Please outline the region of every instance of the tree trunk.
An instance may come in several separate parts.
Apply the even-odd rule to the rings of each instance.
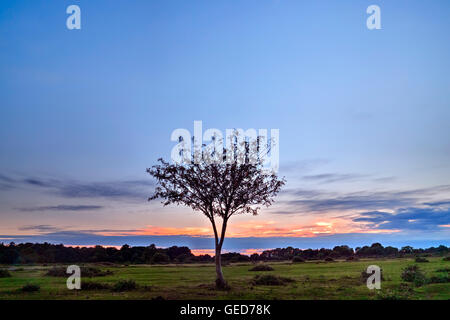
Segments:
[[[226,289],[229,287],[228,286],[223,276],[221,264],[221,245],[216,244],[215,256],[216,272],[216,288],[219,289]]]

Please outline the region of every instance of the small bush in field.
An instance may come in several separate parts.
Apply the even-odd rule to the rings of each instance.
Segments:
[[[249,269],[249,271],[271,271],[275,270],[270,266],[265,264],[258,264],[253,267],[254,268]]]
[[[450,278],[448,274],[447,275],[443,275],[433,276],[429,279],[429,283],[446,283],[450,282]]]
[[[87,281],[89,282],[82,281],[81,284],[81,289],[84,290],[104,290],[112,288],[109,286],[111,285],[101,283],[99,282]]]
[[[425,258],[421,257],[417,257],[415,260],[416,263],[424,263],[429,262],[429,260]]]
[[[116,292],[129,291],[135,290],[137,287],[137,285],[135,281],[133,280],[120,280],[113,286],[112,290]]]
[[[450,272],[450,268],[443,268],[441,269],[437,269],[436,272],[448,272],[446,273]]]
[[[40,290],[40,286],[38,285],[31,284],[27,284],[25,285],[21,288],[22,293],[23,292],[35,292]]]
[[[285,285],[288,283],[294,282],[295,280],[290,278],[272,275],[256,275],[252,281],[253,286],[254,285],[259,285],[278,286]]]
[[[426,277],[422,270],[416,265],[411,265],[409,266],[408,266],[402,270],[401,278],[403,281],[410,282],[414,283],[414,285],[419,287],[427,283]]]
[[[97,277],[111,275],[113,274],[113,272],[109,270],[103,271],[101,269],[93,267],[81,267],[81,276],[84,277]],[[63,267],[54,267],[47,272],[46,274],[47,276],[58,277],[66,277],[69,275],[66,273],[67,267],[61,266]]]
[[[11,276],[11,275],[9,271],[5,269],[0,269],[0,278],[12,277]]]
[[[444,261],[450,261],[450,256],[446,256],[448,257],[444,257],[443,260]]]
[[[293,263],[302,263],[306,261],[301,257],[299,256],[294,256],[292,260]]]
[[[346,258],[346,261],[359,261],[359,259],[353,256],[349,256],[351,257]]]
[[[379,292],[377,296],[377,299],[380,300],[406,300],[409,298],[407,292],[404,292],[395,290],[391,290],[387,289],[389,290],[384,290]]]
[[[328,257],[324,259],[326,260],[324,261],[330,262],[334,261],[334,259],[330,257]]]

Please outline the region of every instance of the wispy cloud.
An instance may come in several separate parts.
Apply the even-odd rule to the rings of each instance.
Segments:
[[[430,230],[441,230],[442,226],[450,225],[450,208],[440,209],[426,207],[422,208],[408,208],[400,209],[393,213],[384,212],[380,211],[376,211],[361,213],[359,217],[353,219],[354,222],[362,222],[367,223],[368,227],[372,229],[390,229],[413,230],[419,230],[423,231]]]
[[[85,182],[68,179],[60,179],[35,177],[15,178],[0,175],[0,183],[7,184],[8,187],[20,187],[33,188],[37,190],[55,194],[67,198],[102,198],[139,199],[146,200],[155,184],[151,177],[147,180],[121,180],[111,181]],[[69,206],[66,210],[72,210]],[[46,209],[53,210],[50,207]],[[63,207],[58,209],[64,210]]]
[[[328,173],[324,173],[322,174],[310,175],[306,175],[302,177],[302,179],[310,181],[314,181],[320,183],[331,183],[335,182],[352,181],[358,180],[367,177],[367,175],[353,174],[348,174]]]
[[[53,232],[59,229],[50,225],[31,225],[29,226],[23,226],[18,228],[19,230],[24,231],[30,231],[47,232]]]
[[[98,210],[104,208],[103,206],[93,205],[58,205],[54,206],[41,206],[35,207],[21,208],[17,209],[24,212],[45,211],[85,211]]]
[[[429,197],[435,197],[450,192],[450,185],[444,185],[427,188],[415,189],[410,190],[382,191],[365,191],[348,193],[324,191],[315,189],[295,188],[286,190],[281,193],[285,197],[278,202],[282,210],[270,212],[282,214],[311,213],[326,213],[332,211],[361,211],[388,210],[393,210],[404,207],[413,207],[424,202]],[[446,204],[442,201],[432,202],[436,205]]]

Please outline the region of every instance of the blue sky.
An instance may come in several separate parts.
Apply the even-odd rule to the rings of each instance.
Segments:
[[[304,245],[331,246],[354,241],[354,234],[388,243],[449,244],[450,154],[450,43],[448,39],[450,5],[448,1],[212,1],[36,1],[2,1],[0,7],[0,235],[4,240],[26,236],[38,241],[57,235],[57,241],[72,244],[68,232],[96,242],[115,242],[110,236],[147,245],[143,237],[167,236],[175,244],[184,244],[186,237],[208,237],[208,224],[200,215],[185,208],[163,208],[157,203],[145,202],[154,185],[144,171],[160,157],[169,158],[173,144],[169,136],[175,128],[193,129],[193,120],[202,120],[204,128],[280,128],[280,172],[288,182],[276,205],[255,217],[236,217],[229,249],[245,247],[243,238],[257,235],[259,230],[266,230],[268,237],[279,237],[300,247]],[[66,8],[72,4],[81,6],[82,30],[68,30]],[[368,30],[366,8],[373,3],[381,7],[381,30]]]

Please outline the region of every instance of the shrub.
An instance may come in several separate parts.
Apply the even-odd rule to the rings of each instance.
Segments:
[[[425,258],[421,257],[416,257],[415,262],[418,263],[424,263],[429,262],[429,260]]]
[[[38,285],[31,284],[27,284],[25,285],[21,288],[22,293],[23,292],[35,292],[40,290],[40,286]]]
[[[81,284],[81,289],[84,290],[103,290],[112,288],[110,286],[110,285],[92,281],[86,282],[83,281]]]
[[[256,275],[252,281],[253,286],[254,285],[263,285],[274,286],[285,285],[288,283],[293,282],[296,280],[290,278],[272,275]]]
[[[103,271],[101,269],[93,267],[81,267],[81,276],[84,277],[97,277],[111,275],[113,274],[113,272],[109,270]],[[53,268],[49,270],[46,274],[47,276],[60,277],[66,277],[69,275],[66,273],[67,267],[53,267]]]
[[[350,256],[346,258],[346,261],[359,261],[359,259],[353,256]]]
[[[402,270],[401,279],[404,281],[409,282],[413,282],[415,286],[421,286],[426,283],[426,279],[425,275],[420,268],[416,265],[412,265],[408,266]]]
[[[162,264],[169,263],[170,261],[169,257],[166,254],[157,252],[158,253],[155,253],[151,259],[150,263],[153,264]]]
[[[11,275],[9,271],[5,269],[0,269],[0,278],[12,277],[11,276]]]
[[[450,272],[450,268],[443,268],[441,269],[437,269],[436,272]]]
[[[448,257],[444,257],[443,260],[444,261],[450,261],[450,256],[446,256]]]
[[[392,290],[386,289],[388,290],[383,290],[379,292],[378,291],[377,298],[379,300],[407,300],[408,298],[408,293],[406,292],[396,290]]]
[[[306,261],[301,257],[299,256],[294,256],[292,260],[293,263],[302,263]]]
[[[429,279],[429,283],[446,283],[450,282],[450,278],[447,273],[447,275],[443,275],[433,276]]]
[[[325,260],[325,261],[330,262],[334,261],[334,259],[330,257],[326,257]]]
[[[258,264],[253,267],[254,268],[249,269],[249,271],[271,271],[275,270],[270,266],[265,264]]]
[[[121,280],[114,284],[112,290],[116,292],[129,291],[135,290],[137,287],[137,285],[135,281],[133,280]]]

